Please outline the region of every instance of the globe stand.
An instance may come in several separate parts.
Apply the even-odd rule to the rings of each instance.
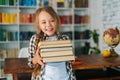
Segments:
[[[112,46],[110,50],[111,56],[117,57],[115,56],[118,56],[117,52],[115,51],[113,47]]]

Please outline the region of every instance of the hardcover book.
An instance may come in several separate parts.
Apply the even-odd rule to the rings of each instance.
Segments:
[[[38,45],[41,50],[40,54],[43,59],[43,62],[53,62],[68,61],[75,60],[75,59],[72,49],[72,45],[70,40],[59,40],[55,41],[45,41],[39,42],[39,44]]]
[[[41,49],[44,48],[50,48],[63,47],[70,47],[71,46],[72,48],[72,45],[70,41],[71,40],[59,40],[55,41],[44,41],[39,43],[38,45]]]

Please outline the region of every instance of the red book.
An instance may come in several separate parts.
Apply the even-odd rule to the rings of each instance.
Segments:
[[[65,20],[64,17],[66,16],[61,16],[61,24],[65,24]]]
[[[30,23],[30,14],[26,14],[26,23]]]
[[[34,21],[35,14],[30,14],[30,23],[33,23]]]

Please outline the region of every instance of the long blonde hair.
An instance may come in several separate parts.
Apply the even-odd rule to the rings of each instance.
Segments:
[[[59,17],[52,7],[48,6],[46,6],[42,8],[38,8],[35,13],[35,22],[38,32],[37,36],[36,37],[35,46],[36,44],[35,54],[38,47],[38,44],[39,42],[44,40],[45,38],[44,39],[44,34],[40,28],[39,23],[39,15],[42,11],[46,11],[48,13],[55,19],[57,24],[56,23],[57,28],[56,26],[57,30],[58,30],[60,26],[60,21]],[[41,66],[38,64],[36,64],[33,72],[33,77],[36,77],[39,73],[40,75],[40,72]],[[40,55],[40,54],[39,53],[39,55]]]

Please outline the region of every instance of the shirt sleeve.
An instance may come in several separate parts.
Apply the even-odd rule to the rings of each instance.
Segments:
[[[35,45],[36,35],[33,35],[30,40],[30,42],[28,50],[29,55],[28,60],[28,66],[31,66],[29,67],[34,68],[34,66],[32,62],[32,58],[34,57],[35,53],[36,46]]]

